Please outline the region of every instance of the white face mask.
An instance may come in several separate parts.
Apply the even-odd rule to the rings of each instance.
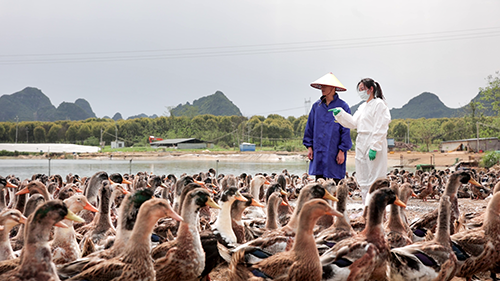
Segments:
[[[360,97],[363,101],[367,101],[369,99],[369,95],[367,94],[366,90],[362,90],[364,91],[358,91],[358,93]]]

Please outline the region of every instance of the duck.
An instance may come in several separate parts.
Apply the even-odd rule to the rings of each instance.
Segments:
[[[342,183],[337,186],[336,195],[338,201],[336,204],[336,210],[344,216],[337,218],[332,226],[322,231],[317,235],[316,243],[321,255],[328,249],[332,247],[339,242],[344,239],[351,237],[353,237],[356,233],[350,225],[348,216],[346,210],[347,204],[347,200],[349,193],[349,187],[344,183]]]
[[[2,230],[0,230],[0,261],[9,260],[16,258],[15,257],[11,244],[9,240],[9,234],[13,227],[19,224],[25,224],[26,218],[21,212],[15,209],[5,209],[0,214],[0,226],[2,226]]]
[[[76,234],[73,225],[73,221],[65,218],[62,222],[67,225],[67,228],[56,228],[54,231],[54,237],[51,243],[51,250],[53,258],[53,262],[56,264],[65,264],[81,257],[81,252],[76,238]],[[94,212],[98,212],[98,210],[88,202],[85,196],[81,194],[77,194],[68,198],[63,201],[69,209],[74,213],[78,213],[84,209]]]
[[[114,258],[103,261],[87,268],[77,275],[68,280],[155,280],[154,264],[150,256],[151,249],[150,238],[155,224],[159,218],[169,216],[177,220],[182,221],[183,219],[173,210],[168,201],[164,199],[154,198],[143,203],[139,210],[136,223],[131,234],[129,241],[124,248],[122,253]]]
[[[33,214],[28,217],[26,224],[26,238],[21,257],[20,265],[15,269],[0,275],[0,279],[12,281],[17,280],[59,280],[54,263],[52,261],[52,257],[49,244],[49,237],[51,232],[52,226],[68,227],[60,221],[66,218],[75,221],[83,221],[83,219],[77,216],[67,208],[65,204],[59,200],[51,200],[43,204],[36,209]]]
[[[46,201],[48,201],[52,199],[51,195],[49,193],[45,184],[38,180],[32,180],[22,189],[15,193],[16,196],[29,193],[31,195],[38,193],[42,195]]]
[[[387,187],[375,190],[372,194],[371,198],[368,202],[367,219],[365,229],[361,232],[352,237],[342,240],[323,254],[320,258],[323,269],[322,280],[385,280],[386,276],[386,266],[389,253],[389,249],[382,224],[385,209],[388,204],[395,204],[402,207],[406,207],[404,203],[400,201],[394,191]],[[381,185],[380,181],[389,181],[386,179],[379,179],[372,184]]]
[[[9,188],[17,188],[18,186],[11,183],[6,179],[4,177],[0,176],[0,212],[7,206],[5,200],[5,198],[4,189]]]
[[[82,256],[86,256],[95,250],[95,246],[104,246],[110,236],[116,236],[116,230],[113,224],[112,224],[110,215],[111,199],[113,191],[110,185],[109,181],[102,181],[103,185],[99,191],[99,211],[92,222],[84,227],[80,227],[77,231],[84,236],[80,243],[80,247],[82,250]]]
[[[165,242],[162,246],[168,249],[163,257],[156,259],[154,265],[156,273],[156,280],[172,280],[176,279],[183,280],[198,280],[205,266],[205,253],[202,246],[199,232],[198,217],[198,213],[201,208],[207,206],[218,209],[222,208],[210,197],[209,192],[203,188],[196,188],[188,193],[184,199],[181,214],[183,220],[180,224],[177,237],[174,241]]]
[[[241,244],[256,238],[256,234],[248,226],[242,219],[243,213],[247,207],[253,206],[257,207],[264,208],[265,206],[254,199],[252,195],[248,194],[242,194],[248,201],[244,201],[238,200],[234,201],[231,207],[231,222],[233,231],[236,236],[236,244]]]
[[[143,189],[133,192],[132,194],[126,195],[119,209],[119,216],[117,228],[117,234],[111,247],[101,251],[97,251],[90,254],[83,258],[80,258],[72,262],[59,266],[58,267],[58,274],[61,279],[67,279],[83,271],[84,268],[90,267],[105,260],[111,259],[121,254],[127,243],[130,238],[134,226],[137,220],[137,216],[140,208],[144,202],[153,198],[153,194],[151,190],[147,189]]]
[[[23,214],[25,217],[29,217],[36,209],[39,206],[45,202],[43,195],[39,194],[35,194],[31,196],[30,196],[26,203]],[[24,234],[24,230],[26,226],[25,224],[21,224],[17,233],[15,237],[11,238],[11,242],[12,248],[15,251],[21,250],[24,244],[25,239]],[[24,196],[26,195],[22,195],[20,196]]]
[[[224,242],[228,244],[237,244],[237,238],[232,228],[231,221],[231,211],[232,205],[235,200],[243,201],[244,202],[248,201],[238,190],[236,187],[228,187],[224,192],[221,197],[219,204],[221,206],[221,210],[212,228],[215,232],[219,234]]]
[[[319,199],[312,199],[302,205],[302,210],[299,215],[296,237],[291,250],[285,252],[281,252],[266,258],[259,262],[250,266],[250,270],[246,269],[245,260],[245,255],[237,255],[232,259],[230,267],[232,269],[228,273],[229,280],[248,280],[255,276],[255,274],[275,280],[321,280],[322,270],[318,252],[315,246],[315,241],[313,233],[313,229],[317,221],[321,216],[326,215],[342,216],[342,214],[333,209],[325,200]],[[239,253],[244,253],[246,249],[241,249]]]
[[[271,183],[262,175],[257,175],[250,181],[249,192],[255,200],[260,201],[261,198],[264,198],[264,185],[268,185]],[[265,218],[266,216],[265,212],[259,207],[249,207],[245,212],[245,213],[248,217],[257,218]]]
[[[457,270],[457,258],[452,249],[450,237],[450,216],[452,203],[449,195],[443,195],[440,200],[439,211],[436,234],[433,240],[429,241],[422,241],[403,247],[391,249],[389,263],[389,280],[423,281],[430,280],[450,280],[454,277]]]
[[[281,193],[275,190],[269,197],[267,201],[266,211],[267,215],[265,219],[258,218],[250,221],[247,225],[251,228],[251,232],[255,234],[260,237],[264,233],[267,231],[272,231],[277,229],[281,226],[278,220],[278,207],[282,204],[287,204],[283,201]]]
[[[84,192],[80,189],[79,189],[77,185],[73,184],[67,184],[59,190],[59,192],[55,198],[56,199],[64,200],[76,194],[77,193],[82,193]]]
[[[331,200],[335,202],[339,200],[331,194],[319,183],[312,183],[302,188],[302,189],[296,202],[296,206],[288,224],[278,229],[266,232],[258,238],[238,246],[231,251],[236,252],[245,248],[259,248],[271,254],[275,254],[281,252],[290,250],[292,248],[298,225],[299,217],[301,211],[305,203],[313,199]],[[224,256],[221,256],[228,262],[232,261]]]
[[[390,181],[387,179],[379,179],[381,180],[376,180],[370,187],[365,201],[366,203],[363,209],[363,211],[362,215],[355,218],[350,221],[350,223],[355,232],[360,232],[365,229],[366,225],[366,222],[368,214],[368,207],[371,196],[376,190],[387,187],[390,187]],[[385,213],[384,211],[383,220],[385,220]]]
[[[401,213],[402,211],[400,207],[396,205],[391,204],[390,207],[389,219],[387,220],[385,228],[386,236],[385,236],[390,248],[396,248],[405,246],[413,243],[412,238],[409,231],[404,225]],[[395,182],[391,182],[391,188],[405,205],[412,193],[407,192],[409,191],[404,192],[400,190],[400,186]]]
[[[456,276],[460,277],[464,277],[470,280],[474,274],[480,273],[489,269],[494,270],[493,263],[496,267],[500,262],[500,193],[495,193],[488,204],[485,214],[484,222],[481,227],[456,233],[451,236],[451,243],[457,259],[458,268]]]
[[[454,234],[455,230],[455,226],[456,220],[460,217],[458,206],[458,199],[456,195],[460,184],[464,184],[469,183],[475,185],[481,185],[475,181],[468,172],[459,172],[451,175],[445,187],[443,195],[449,196],[452,204],[452,211],[450,215],[450,234]],[[414,234],[413,237],[413,241],[419,241],[424,240],[427,235],[428,239],[433,236],[428,234],[429,230],[432,234],[435,230],[437,225],[437,220],[439,209],[438,207],[437,209],[425,214],[420,217],[415,221],[410,224],[410,226]]]

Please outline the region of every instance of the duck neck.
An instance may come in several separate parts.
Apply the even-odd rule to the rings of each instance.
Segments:
[[[4,188],[0,188],[0,211],[1,211],[6,207],[5,200]]]
[[[314,257],[319,261],[319,254],[316,245],[313,233],[313,229],[317,221],[318,217],[314,218],[309,214],[301,214],[301,216],[294,243],[292,249],[296,253],[298,257],[302,258],[307,257],[309,258]]]
[[[448,247],[450,247],[450,216],[449,203],[447,204],[442,204],[441,202],[439,209],[437,226],[435,240],[442,245]],[[444,206],[448,205],[448,207]]]
[[[184,245],[193,245],[193,244],[197,247],[201,248],[201,240],[198,228],[199,223],[198,222],[198,217],[199,209],[193,209],[194,206],[190,204],[183,204],[182,216],[183,220],[179,226],[177,237],[177,241]]]
[[[486,215],[484,219],[483,226],[486,236],[491,237],[497,240],[493,240],[498,242],[498,236],[500,236],[500,213],[499,215],[500,210],[494,208],[500,205],[497,203],[500,199],[500,194],[495,193],[493,197],[489,203],[486,211]]]
[[[268,230],[278,229],[277,216],[277,215],[279,204],[279,200],[273,200],[270,202],[268,202],[267,209],[267,215],[265,228]]]
[[[12,228],[10,225],[5,225],[3,230],[0,230],[0,260],[8,260],[13,259],[15,258],[9,238],[9,234]]]
[[[40,274],[40,271],[49,272],[55,276],[55,266],[52,261],[52,256],[48,242],[52,226],[53,226],[55,222],[42,221],[36,222],[30,219],[26,233],[26,238],[23,250],[22,258],[19,271],[20,275],[26,276]]]
[[[103,197],[102,195],[101,198],[99,206],[99,213],[96,214],[97,220],[96,227],[96,231],[101,232],[99,231],[104,231],[110,228],[114,228],[114,227],[111,222],[110,213],[110,199],[109,194],[107,194],[103,193]]]
[[[392,204],[391,203],[390,210],[390,211],[388,223],[388,228],[392,231],[402,233],[404,232],[404,228],[403,223],[401,219],[400,213],[399,206]]]
[[[250,189],[250,193],[256,201],[257,200],[259,199],[260,192],[260,188],[263,184],[263,182],[259,180],[254,180],[256,181],[251,182]]]
[[[299,217],[300,212],[307,199],[303,197],[299,197],[296,208],[295,209],[292,214],[288,223],[289,224],[285,225],[293,230],[296,230],[297,228]]]
[[[72,220],[64,219],[62,222],[68,226],[68,228],[55,227],[54,232],[54,238],[52,243],[55,245],[64,244],[77,243],[75,231],[73,226],[73,222]]]
[[[216,223],[216,227],[219,232],[220,232],[221,236],[226,239],[231,243],[236,243],[237,239],[235,234],[232,228],[231,221],[232,223],[231,214],[231,206],[233,201],[234,203],[234,199],[224,202],[220,203],[222,209],[221,210],[217,219]]]
[[[366,235],[369,241],[374,241],[379,238],[384,236],[384,231],[382,225],[382,221],[385,208],[386,205],[382,205],[374,200],[370,200],[370,204],[367,210],[367,215],[368,217],[366,223],[365,230],[363,231]]]
[[[150,241],[154,226],[158,218],[149,216],[147,209],[141,209],[137,218],[137,221],[133,229],[130,237],[129,242],[124,250],[123,254],[126,256],[135,256],[134,259],[136,259],[140,256],[143,257],[148,256],[151,250]]]

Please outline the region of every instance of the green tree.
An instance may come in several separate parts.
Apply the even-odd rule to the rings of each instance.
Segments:
[[[66,131],[65,136],[66,140],[67,140],[71,142],[75,142],[77,139],[78,141],[78,136],[79,126],[76,124],[72,124]]]
[[[49,130],[48,135],[47,137],[50,142],[54,143],[62,141],[61,139],[62,135],[61,137],[62,126],[58,124],[53,124]]]
[[[46,132],[44,128],[45,127],[38,125],[40,126],[35,127],[34,131],[33,132],[34,137],[34,141],[38,143],[42,143],[46,141]]]
[[[91,129],[90,124],[84,124],[79,127],[77,135],[79,140],[85,140],[91,136]]]
[[[496,71],[496,76],[490,75],[486,78],[488,84],[485,88],[481,88],[479,89],[480,91],[483,95],[483,99],[487,101],[491,101],[492,109],[498,114],[500,114],[500,71]]]

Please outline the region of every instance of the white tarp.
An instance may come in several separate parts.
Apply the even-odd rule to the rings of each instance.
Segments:
[[[29,152],[58,153],[74,153],[72,152],[81,153],[91,153],[100,151],[100,147],[71,144],[42,143],[15,144],[9,143],[0,143],[0,150],[25,152]]]

